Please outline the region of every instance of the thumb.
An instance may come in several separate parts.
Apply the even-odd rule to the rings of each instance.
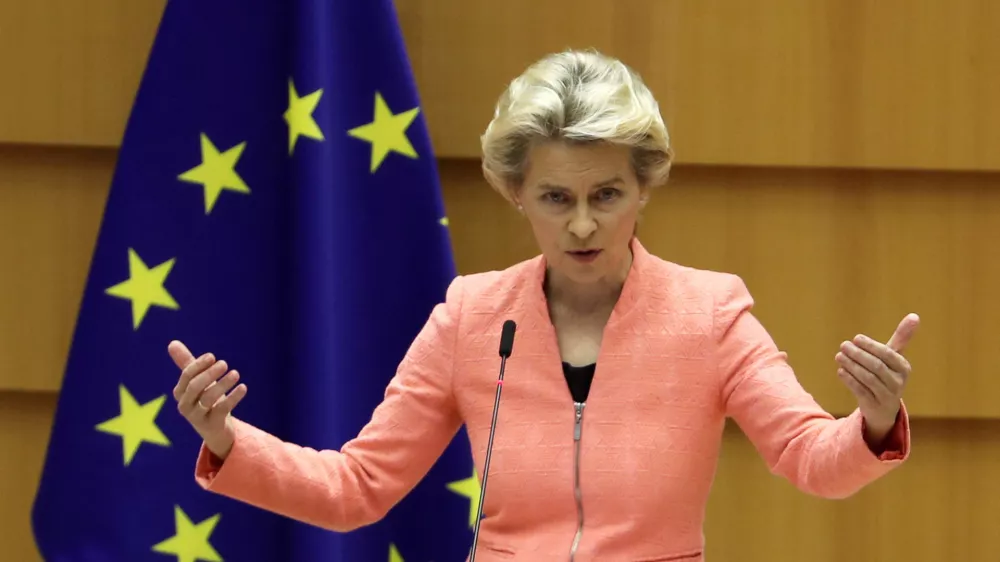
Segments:
[[[904,317],[886,345],[891,349],[899,353],[903,351],[916,331],[919,325],[920,319],[918,315],[914,313],[910,313]]]
[[[168,353],[178,368],[183,369],[187,367],[191,362],[195,361],[195,358],[186,346],[179,341],[175,340],[168,345]]]

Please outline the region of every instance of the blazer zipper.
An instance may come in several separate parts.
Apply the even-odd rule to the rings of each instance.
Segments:
[[[583,518],[582,493],[580,486],[580,443],[582,432],[582,423],[585,403],[574,402],[575,410],[574,443],[574,494],[576,502],[578,521],[577,531],[573,540],[570,552],[570,562],[573,562],[577,550],[582,536],[584,519]]]

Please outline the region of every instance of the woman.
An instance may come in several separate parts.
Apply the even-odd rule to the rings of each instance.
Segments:
[[[507,318],[518,322],[517,339],[500,408],[477,558],[481,560],[702,560],[702,521],[727,415],[735,419],[772,469],[805,492],[828,498],[845,498],[900,464],[909,454],[909,425],[900,397],[911,367],[901,353],[917,326],[917,316],[906,316],[887,345],[864,336],[843,343],[836,356],[839,377],[858,398],[858,409],[844,419],[833,419],[802,389],[782,353],[750,311],[753,300],[739,277],[676,265],[649,254],[635,236],[636,222],[654,187],[665,182],[672,162],[668,136],[656,102],[636,74],[618,61],[592,53],[566,52],[543,58],[510,84],[482,138],[483,168],[488,181],[528,219],[542,255],[504,270],[456,278],[412,345],[369,424],[339,451],[316,451],[285,442],[229,415],[248,391],[228,365],[208,353],[196,360],[180,342],[171,342],[169,352],[182,372],[174,391],[179,409],[205,441],[196,465],[196,479],[206,489],[330,529],[346,531],[377,521],[423,477],[463,423],[467,427],[477,467],[483,466],[493,407],[499,326]]]

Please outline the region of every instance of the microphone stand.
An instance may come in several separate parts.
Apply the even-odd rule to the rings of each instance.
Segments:
[[[508,320],[504,324],[500,347],[501,364],[497,383],[495,399],[483,473],[478,511],[474,528],[473,544],[470,555],[469,562],[475,561],[479,532],[485,500],[485,495],[496,425],[497,421],[499,404],[502,390],[504,373],[506,361],[512,351],[513,338],[515,329],[514,321]]]

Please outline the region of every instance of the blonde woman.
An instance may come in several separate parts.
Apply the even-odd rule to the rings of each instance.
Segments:
[[[525,216],[542,253],[507,269],[458,277],[416,338],[366,428],[340,450],[317,451],[279,440],[229,414],[248,391],[227,364],[208,353],[197,359],[178,341],[168,348],[181,373],[174,393],[180,410],[205,441],[196,465],[196,480],[207,490],[333,530],[348,531],[377,521],[420,481],[463,423],[469,432],[476,466],[483,468],[496,388],[500,325],[509,318],[519,325],[499,412],[476,558],[483,562],[499,560],[648,561],[703,559],[703,520],[727,416],[736,420],[771,469],[806,493],[828,498],[845,498],[901,464],[910,453],[909,424],[901,396],[911,367],[901,353],[918,325],[917,315],[907,315],[886,344],[861,335],[835,351],[840,380],[857,396],[858,408],[846,418],[834,419],[800,386],[784,355],[751,312],[752,297],[737,275],[686,268],[648,253],[636,236],[636,220],[657,186],[666,182],[673,152],[656,102],[637,74],[619,61],[596,53],[569,51],[543,58],[508,85],[482,138],[483,170],[490,184]]]

